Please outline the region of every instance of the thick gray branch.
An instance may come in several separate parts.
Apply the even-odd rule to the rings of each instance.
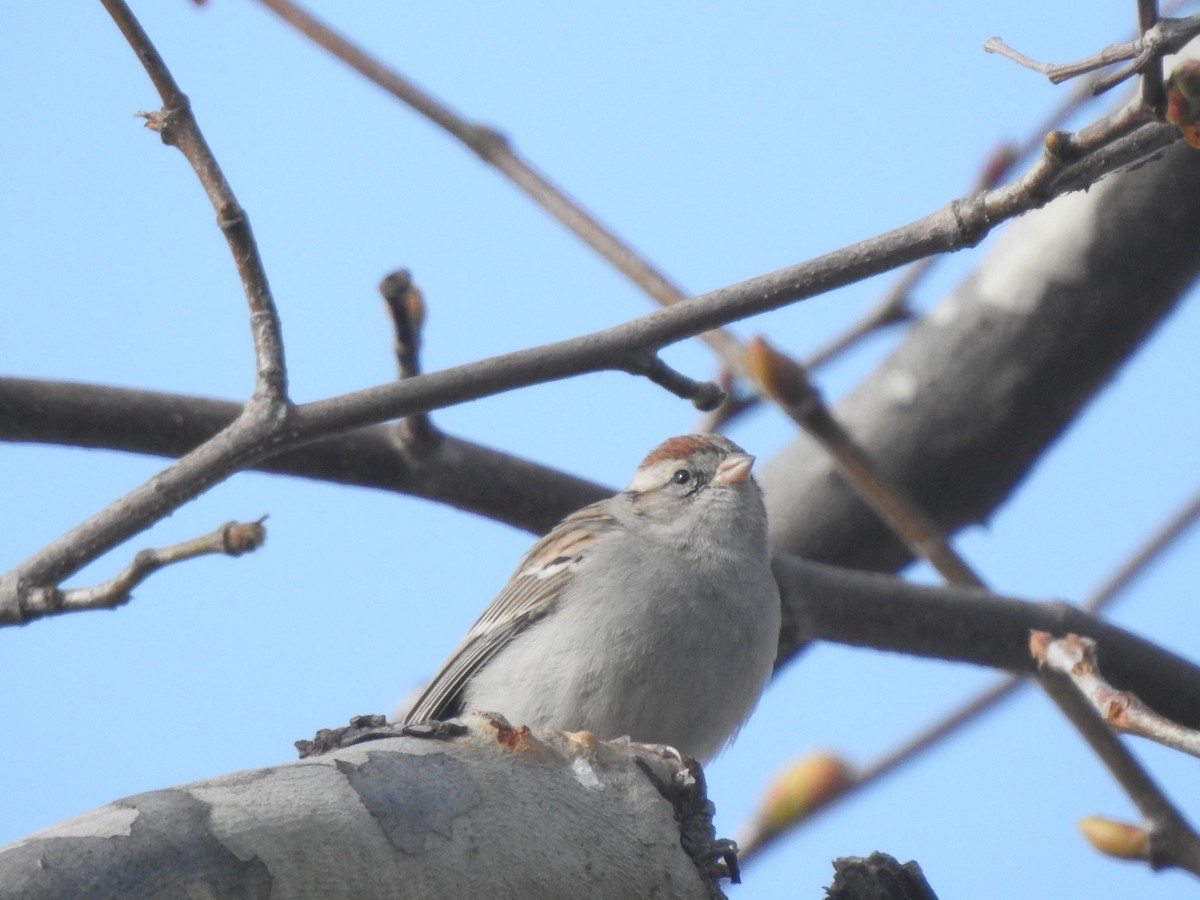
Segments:
[[[700,784],[676,761],[637,745],[577,743],[555,732],[537,737],[478,715],[468,717],[469,732],[452,738],[403,737],[374,740],[288,764],[239,773],[126,798],[0,848],[0,899],[72,900],[82,897],[226,898],[451,897],[619,897],[710,898],[721,896],[716,884],[721,846],[711,841],[711,811]]]
[[[784,635],[782,659],[806,640],[822,640],[1029,673],[1035,668],[1029,652],[1029,631],[1036,629],[1060,635],[1072,632],[1096,639],[1104,656],[1106,673],[1121,689],[1133,690],[1158,712],[1191,727],[1200,727],[1200,709],[1194,701],[1200,694],[1200,667],[1150,642],[1065,603],[1037,603],[964,587],[933,587],[907,583],[887,575],[843,569],[778,553],[773,564],[783,598],[785,617],[795,630]]]
[[[1085,194],[1071,195],[1014,223],[972,276],[914,329],[894,354],[835,409],[840,420],[892,478],[913,493],[948,531],[986,519],[1023,478],[1037,459],[1180,299],[1200,264],[1200,154],[1178,145],[1157,162],[1108,178]],[[909,554],[834,472],[823,452],[802,436],[761,471],[777,549],[854,568],[893,570],[909,562]]]

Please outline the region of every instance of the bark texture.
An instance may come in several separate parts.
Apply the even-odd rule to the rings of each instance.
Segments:
[[[697,865],[680,841],[695,821],[680,821],[678,798],[663,795],[700,789],[689,809],[711,812],[700,787],[679,761],[637,745],[601,744],[552,733],[539,737],[478,714],[467,718],[467,733],[450,738],[392,737],[357,744],[325,755],[130,797],[58,824],[0,850],[0,897],[24,900],[78,900],[84,898],[286,897],[301,900],[341,897],[703,898],[723,897],[703,860]]]

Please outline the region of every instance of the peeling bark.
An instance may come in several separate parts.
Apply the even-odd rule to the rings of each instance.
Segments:
[[[476,714],[465,719],[463,733],[450,738],[406,736],[370,740],[299,761],[133,796],[66,821],[0,849],[0,897],[44,900],[102,898],[288,897],[297,900],[340,897],[703,898],[723,897],[717,885],[722,844],[695,848],[697,818],[711,836],[711,809],[693,772],[677,759],[638,744],[598,743],[588,735],[533,734]],[[684,838],[691,838],[695,859],[683,847]]]

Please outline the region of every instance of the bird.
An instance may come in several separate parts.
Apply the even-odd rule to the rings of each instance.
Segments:
[[[771,570],[766,511],[759,488],[750,473],[755,458],[723,435],[691,434],[667,439],[647,455],[624,491],[568,515],[525,554],[507,584],[487,607],[403,718],[404,724],[450,719],[471,711],[500,713],[512,724],[565,732],[588,731],[601,741],[627,737],[636,742],[668,746],[704,764],[732,740],[757,703],[774,666],[780,629],[781,601]]]

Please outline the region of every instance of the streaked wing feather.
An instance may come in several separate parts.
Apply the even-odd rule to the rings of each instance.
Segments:
[[[511,580],[474,623],[462,642],[434,677],[404,719],[405,724],[449,717],[459,713],[465,687],[475,673],[519,632],[543,617],[551,610],[579,560],[600,534],[616,525],[601,502],[582,509],[570,515],[534,545],[522,560]]]

